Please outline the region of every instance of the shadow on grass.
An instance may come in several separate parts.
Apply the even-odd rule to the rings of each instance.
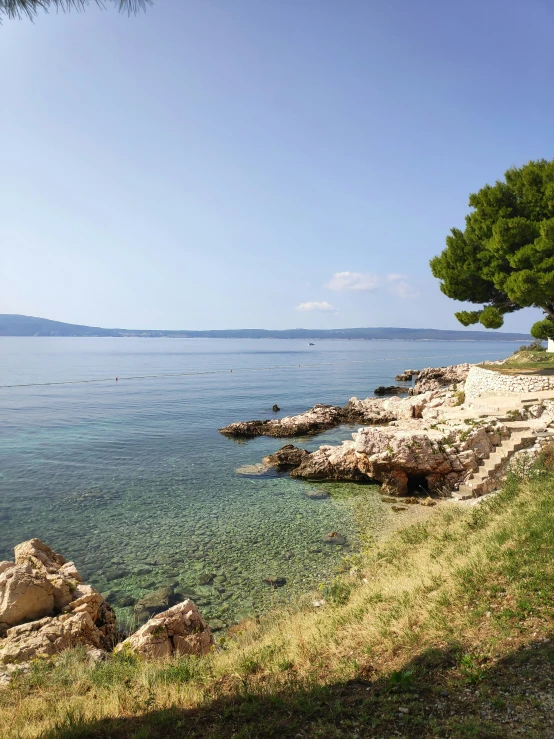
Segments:
[[[212,701],[200,708],[188,710],[178,708],[146,712],[140,716],[102,720],[87,725],[69,717],[65,725],[45,735],[44,739],[106,739],[110,738],[157,739],[168,737],[248,738],[277,737],[324,737],[330,739],[364,737],[380,738],[473,737],[480,739],[523,737],[534,739],[554,738],[554,702],[550,702],[554,686],[554,648],[550,641],[541,641],[520,648],[500,659],[488,661],[476,654],[466,653],[461,646],[455,644],[439,649],[429,649],[387,677],[372,680],[370,672],[360,669],[356,679],[327,685],[299,685],[292,676],[287,686],[272,690],[258,678],[246,679],[239,692]]]

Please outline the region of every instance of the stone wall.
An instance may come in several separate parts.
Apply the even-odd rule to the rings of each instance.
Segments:
[[[519,393],[531,393],[546,390],[554,390],[554,375],[512,375],[483,369],[474,365],[470,370],[465,385],[465,391],[466,401],[482,396],[500,396]]]

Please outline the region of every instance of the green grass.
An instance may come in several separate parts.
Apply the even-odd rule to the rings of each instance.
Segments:
[[[554,353],[547,353],[544,347],[540,349],[531,345],[529,347],[523,346],[511,356],[506,359],[502,364],[489,364],[485,363],[479,366],[483,368],[501,373],[510,374],[522,373],[527,374],[549,374],[554,372]]]
[[[554,737],[541,696],[554,690],[552,633],[554,594],[554,478],[550,453],[524,479],[510,476],[500,494],[474,508],[446,502],[435,509],[428,520],[396,532],[380,545],[371,544],[349,563],[350,572],[324,586],[325,605],[322,609],[280,611],[244,625],[244,632],[227,640],[206,658],[183,657],[150,663],[128,655],[116,655],[99,664],[89,664],[84,650],[67,651],[55,660],[36,661],[29,674],[16,678],[9,689],[0,691],[0,736],[5,737],[56,739],[79,737],[314,737],[515,737],[522,726],[526,737]],[[507,719],[518,714],[517,723]]]

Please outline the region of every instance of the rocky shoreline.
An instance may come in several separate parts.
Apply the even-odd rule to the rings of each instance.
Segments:
[[[397,377],[397,381],[415,380],[406,397],[350,399],[345,406],[316,405],[298,416],[233,423],[219,431],[228,437],[251,438],[262,435],[278,438],[314,435],[343,424],[361,424],[351,437],[338,445],[326,444],[311,452],[288,442],[254,466],[259,471],[275,469],[300,480],[369,483],[381,483],[381,493],[392,496],[391,502],[435,504],[437,495],[458,497],[463,488],[470,491],[469,497],[489,492],[491,487],[472,482],[478,469],[496,485],[510,464],[528,464],[554,436],[554,399],[528,398],[516,408],[511,399],[495,408],[482,404],[477,408],[466,402],[465,389],[472,365],[462,364],[448,367],[407,370]],[[173,586],[159,588],[136,601],[134,611],[140,626],[133,634],[124,634],[116,628],[116,614],[106,598],[83,580],[75,565],[36,538],[15,546],[14,561],[0,562],[0,686],[7,685],[15,672],[28,669],[32,660],[53,657],[66,649],[84,645],[91,660],[98,661],[115,652],[134,653],[146,659],[170,656],[176,654],[204,655],[215,645],[212,631],[191,599],[175,593]],[[343,532],[331,531],[319,542],[332,548],[348,544]],[[283,587],[288,580],[280,574],[263,579],[272,590]],[[315,500],[327,497],[326,491],[306,491]],[[405,506],[392,505],[392,511],[407,510]],[[222,628],[213,620],[212,629]]]
[[[369,398],[363,399],[351,398],[345,406],[317,405],[300,415],[279,419],[247,421],[234,423],[220,430],[222,434],[232,437],[250,438],[261,435],[280,438],[313,435],[342,424],[359,424],[361,428],[339,446],[323,445],[312,453],[288,443],[263,460],[260,470],[271,468],[289,472],[294,478],[318,481],[379,482],[385,494],[404,496],[419,492],[459,496],[457,492],[481,470],[487,470],[486,462],[496,454],[500,460],[498,467],[523,445],[535,440],[529,435],[511,447],[506,443],[519,428],[504,411],[475,412],[465,405],[465,384],[472,365],[465,363],[460,365],[404,371],[396,380],[416,378],[415,385],[406,389],[408,397]],[[526,416],[541,420],[541,428],[545,429],[554,419],[554,402],[545,399],[528,410],[517,411],[519,422]],[[474,488],[473,493],[489,492],[490,484]]]
[[[97,661],[105,658],[109,653],[123,651],[147,658],[184,654],[202,655],[209,651],[214,642],[212,632],[191,600],[186,600],[154,614],[139,630],[127,637],[116,629],[116,615],[111,606],[93,586],[84,583],[74,563],[70,562],[37,538],[16,545],[14,561],[0,561],[0,686],[9,682],[14,672],[28,670],[31,661],[54,656],[71,647],[82,646],[86,648],[91,660]]]

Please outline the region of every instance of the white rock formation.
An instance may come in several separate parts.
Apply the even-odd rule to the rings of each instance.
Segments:
[[[0,663],[22,663],[38,656],[49,656],[71,646],[82,644],[97,648],[111,649],[115,641],[115,615],[110,606],[92,586],[84,584],[73,562],[66,563],[64,558],[38,539],[32,539],[15,547],[15,563],[3,562],[0,566]]]
[[[166,657],[176,654],[204,655],[210,650],[213,644],[212,632],[200,614],[195,604],[189,599],[155,616],[130,637],[117,645],[114,651],[118,652],[128,650],[148,658]]]

